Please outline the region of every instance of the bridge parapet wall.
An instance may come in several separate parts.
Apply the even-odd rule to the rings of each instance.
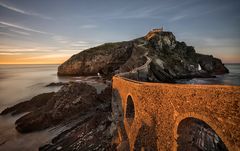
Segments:
[[[113,105],[116,99],[121,100],[118,105],[121,109],[120,110],[113,107],[114,112],[122,112],[121,115],[123,116],[119,122],[123,122],[120,125],[121,132],[125,133],[124,139],[128,142],[131,150],[136,149],[136,144],[140,144],[147,149],[148,147],[159,150],[177,150],[177,143],[176,141],[178,136],[177,131],[179,123],[184,119],[189,117],[193,117],[201,120],[208,124],[217,134],[222,140],[228,149],[229,150],[240,150],[240,126],[239,128],[240,120],[240,90],[239,86],[207,85],[197,85],[175,84],[167,84],[155,83],[139,82],[119,77],[113,77],[113,93],[118,93],[113,100]],[[129,95],[133,102],[133,109],[129,110],[134,113],[129,119],[127,109],[129,105]]]

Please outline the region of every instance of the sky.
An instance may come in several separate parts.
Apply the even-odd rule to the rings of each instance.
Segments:
[[[240,63],[240,0],[0,0],[0,64],[58,64],[63,62],[73,55],[88,48],[108,42],[112,42],[130,40],[139,37],[144,36],[150,29],[164,26],[164,30],[173,32],[178,41],[185,41],[187,45],[191,45],[195,47],[196,51],[200,53],[212,55],[221,59],[225,63]]]

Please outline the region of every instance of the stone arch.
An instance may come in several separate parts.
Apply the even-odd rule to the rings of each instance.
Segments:
[[[131,95],[129,95],[127,96],[126,105],[125,116],[129,124],[131,125],[135,117],[135,108],[133,99]]]
[[[176,151],[177,149],[177,141],[176,141],[178,137],[177,131],[179,123],[186,118],[192,117],[203,121],[206,123],[214,130],[224,143],[226,145],[227,149],[232,150],[236,150],[236,148],[229,143],[229,142],[223,133],[221,129],[222,128],[217,127],[216,122],[213,118],[211,121],[211,119],[201,114],[202,115],[192,112],[187,112],[183,114],[180,114],[174,117],[175,121],[175,123],[173,129],[174,140],[173,140],[174,142],[173,147],[173,151]]]
[[[206,123],[204,121],[197,118],[192,117],[189,117],[182,119],[179,123],[177,127],[177,135],[178,133],[177,142],[177,150],[180,151],[191,150],[195,151],[200,150],[204,151],[206,150],[221,151],[225,151],[229,150],[227,148],[221,139],[213,129]]]

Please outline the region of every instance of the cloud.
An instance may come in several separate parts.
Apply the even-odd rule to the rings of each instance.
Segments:
[[[171,22],[181,20],[187,17],[186,13],[185,15],[177,15],[171,18],[170,19],[169,21]]]
[[[83,16],[80,17],[85,18],[90,19],[88,18],[95,19],[104,19],[108,20],[115,19],[140,19],[144,18],[151,19],[162,19],[163,17],[159,15],[158,16],[159,10],[161,10],[165,7],[157,5],[155,6],[137,7],[138,8],[134,7],[128,6],[112,10],[111,9],[107,11],[101,12],[100,13],[98,12]],[[89,24],[80,26],[82,28],[97,28],[97,26],[95,25]]]
[[[1,6],[12,11],[26,15],[39,17],[43,19],[47,19],[50,20],[53,18],[45,16],[44,16],[40,14],[32,12],[30,12],[17,8],[13,6],[8,5],[1,2],[0,1],[0,6]]]
[[[177,21],[188,18],[189,19],[197,18],[202,16],[211,15],[212,13],[219,12],[225,10],[226,10],[233,7],[234,5],[233,3],[229,3],[225,4],[224,5],[220,3],[217,7],[211,8],[213,7],[207,7],[209,6],[205,4],[207,3],[203,3],[196,5],[197,4],[193,2],[195,1],[190,2],[192,3],[185,3],[188,4],[195,4],[187,9],[184,8],[188,7],[184,4],[185,5],[179,5],[180,7],[179,9],[182,11],[176,12],[177,13],[168,20],[171,22]]]
[[[7,27],[5,25],[1,25],[0,23],[0,28],[2,28]]]
[[[210,47],[227,47],[236,46],[240,46],[239,42],[240,40],[239,38],[215,38],[207,37],[202,39],[204,45]]]
[[[25,32],[12,29],[9,30],[16,33],[17,33],[17,34],[29,36],[31,34],[26,32]]]
[[[88,47],[89,45],[89,43],[85,41],[75,41],[77,42],[73,42],[69,45],[72,47]]]
[[[59,35],[53,35],[51,38],[58,43],[63,44],[64,44],[64,48],[66,48],[63,50],[69,50],[70,47],[70,50],[83,50],[91,47],[96,45],[98,43],[93,42],[81,41],[76,41],[72,40],[67,37],[66,37]]]
[[[171,14],[172,10],[178,10],[178,9],[190,4],[194,2],[191,1],[183,1],[185,2],[173,3],[161,2],[161,5],[156,5],[149,3],[151,5],[147,5],[138,7],[134,6],[135,7],[127,6],[122,8],[116,9],[113,11],[109,12],[106,14],[101,14],[101,16],[96,16],[99,17],[100,17],[108,19],[166,19],[166,16],[168,16],[168,14]]]
[[[0,32],[0,35],[11,36],[11,37],[14,36],[15,36],[15,35],[8,33],[4,32]]]
[[[97,26],[92,24],[86,24],[88,25],[84,25],[80,26],[80,28],[85,29],[90,29],[97,28]]]
[[[57,35],[53,35],[52,38],[54,40],[59,43],[65,44],[69,43],[69,41],[66,37]]]
[[[55,47],[14,47],[6,46],[2,45],[4,46],[0,46],[0,53],[5,53],[20,54],[28,54],[32,53],[30,54],[39,53],[50,53],[54,52],[59,49],[61,48]]]
[[[0,53],[10,53],[14,55],[15,54],[48,54],[55,54],[64,53],[70,55],[74,54],[75,53],[79,53],[77,52],[81,51],[85,49],[84,47],[79,48],[75,48],[68,45],[65,46],[65,47],[43,46],[37,46],[21,47],[15,46],[1,45],[0,48]]]
[[[62,53],[58,54],[52,54],[42,55],[29,57],[23,58],[21,59],[25,60],[40,59],[46,59],[55,58],[59,58],[67,56],[69,56],[69,55]]]
[[[12,56],[17,55],[21,55],[23,53],[14,53],[4,52],[0,52],[0,55],[5,55]]]
[[[133,19],[150,18],[159,19],[163,17],[155,14],[159,9],[160,11],[161,7],[157,6],[156,7],[150,6],[152,7],[143,7],[135,9],[131,8],[126,8],[128,7],[120,9],[119,9],[114,12],[111,12],[111,14],[108,14],[103,17],[105,17],[109,19]]]
[[[11,27],[23,30],[37,33],[43,34],[50,35],[50,33],[45,32],[38,30],[37,30],[30,28],[22,26],[15,24],[10,23],[2,21],[0,21],[0,24],[10,27]]]

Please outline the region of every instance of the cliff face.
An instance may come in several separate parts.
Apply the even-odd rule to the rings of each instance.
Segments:
[[[228,69],[222,64],[221,60],[213,57],[209,55],[197,54],[193,46],[188,46],[183,42],[176,41],[175,36],[170,32],[161,32],[152,34],[150,31],[151,35],[149,39],[149,34],[145,36],[148,41],[149,56],[152,58],[152,62],[150,64],[151,70],[160,81],[167,81],[164,79],[179,79],[184,78],[205,77],[211,77],[212,75],[228,73]]]
[[[133,47],[133,42],[129,41],[131,42],[110,43],[104,44],[100,46],[88,49],[79,53],[79,54],[74,55],[68,60],[58,67],[58,75],[97,75],[97,73],[112,73],[122,65],[128,60],[131,54]]]
[[[153,76],[151,79],[155,79],[155,81],[169,82],[174,81],[174,79],[186,78],[201,77],[209,77],[215,74],[221,74],[228,73],[228,69],[222,64],[221,60],[208,55],[204,55],[196,53],[194,47],[188,46],[183,42],[178,42],[172,32],[160,31],[151,31],[144,37],[138,38],[130,41],[115,43],[109,43],[101,45],[97,47],[91,48],[81,52],[73,56],[61,65],[59,66],[58,71],[58,75],[97,75],[99,72],[101,75],[110,77],[117,73],[128,72],[139,66],[143,65],[146,61],[146,57],[151,58],[149,74]],[[151,81],[149,77],[148,81]],[[198,69],[201,67],[201,70]]]

